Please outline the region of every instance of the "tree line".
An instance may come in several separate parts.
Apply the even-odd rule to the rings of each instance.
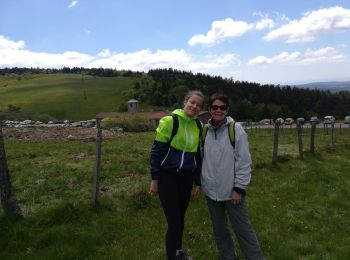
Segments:
[[[279,117],[285,118],[290,117],[294,118],[304,117],[308,120],[312,116],[317,116],[322,117],[326,115],[332,115],[339,119],[344,119],[345,116],[350,114],[350,94],[347,90],[337,93],[315,89],[303,89],[288,85],[284,86],[268,84],[263,85],[258,83],[243,81],[238,81],[231,78],[225,78],[200,73],[194,74],[191,72],[182,71],[171,69],[156,69],[148,72],[146,76],[140,77],[134,84],[131,96],[141,101],[154,105],[168,107],[177,107],[182,106],[182,100],[187,90],[200,89],[207,97],[218,91],[222,91],[228,95],[230,99],[230,112],[237,120],[260,120],[266,118],[270,118],[275,119]]]
[[[139,76],[142,72],[136,72],[129,70],[121,70],[106,68],[91,68],[77,67],[69,68],[71,67],[55,68],[24,68],[14,67],[12,68],[4,68],[0,69],[0,75],[12,74],[16,74],[21,75],[26,73],[39,74],[45,73],[48,74],[62,73],[65,74],[78,74],[95,76],[102,77],[116,77],[121,76],[130,77]]]
[[[285,118],[290,117],[294,118],[305,117],[307,121],[311,116],[322,117],[326,115],[332,115],[339,119],[343,119],[345,116],[350,114],[350,91],[345,91],[334,93],[328,91],[316,89],[304,89],[288,85],[284,86],[243,81],[238,81],[231,78],[226,78],[200,73],[195,74],[191,72],[172,69],[156,69],[150,70],[146,73],[142,72],[136,72],[129,70],[121,70],[105,68],[100,68],[64,67],[59,69],[49,68],[18,68],[6,68],[0,69],[0,75],[10,74],[39,73],[59,73],[88,75],[96,77],[116,77],[121,76],[134,78],[134,82],[127,93],[124,95],[126,99],[135,98],[142,102],[155,106],[159,106],[169,108],[181,107],[183,97],[189,90],[200,89],[207,97],[218,91],[222,91],[228,95],[230,99],[230,114],[234,116],[236,120],[252,120],[256,121],[266,118],[270,118],[275,119],[279,117]]]

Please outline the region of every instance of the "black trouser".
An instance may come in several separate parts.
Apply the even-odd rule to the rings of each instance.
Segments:
[[[184,227],[184,219],[186,210],[188,206],[191,195],[192,188],[194,179],[194,174],[190,172],[186,172],[172,173],[162,172],[159,179],[158,188],[159,196],[162,206],[168,225],[166,236],[166,246],[167,256],[168,260],[172,260],[175,259],[176,251],[182,248],[182,239]]]

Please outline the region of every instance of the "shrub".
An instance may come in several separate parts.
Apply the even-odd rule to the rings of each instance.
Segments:
[[[56,120],[56,118],[55,118],[49,114],[39,114],[39,115],[35,117],[37,121],[38,120],[42,122],[45,122],[46,123],[50,121]]]
[[[143,132],[153,130],[153,127],[149,118],[146,116],[142,114],[133,114],[125,113],[121,114],[121,113],[111,117],[107,118],[102,121],[102,126],[106,128],[110,128],[117,127],[121,128],[125,131],[134,132]]]

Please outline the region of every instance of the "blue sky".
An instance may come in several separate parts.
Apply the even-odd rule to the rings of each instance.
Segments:
[[[248,0],[244,1],[220,0],[86,0],[0,0],[0,67],[30,67],[59,68],[64,66],[75,67],[99,67],[145,71],[155,68],[171,68],[214,75],[254,82],[280,84],[296,84],[317,81],[350,80],[350,1],[310,0]]]

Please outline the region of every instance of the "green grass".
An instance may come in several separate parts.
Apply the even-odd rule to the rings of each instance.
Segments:
[[[166,223],[158,198],[151,198],[147,196],[150,178],[148,173],[149,153],[154,133],[140,133],[138,134],[121,134],[117,138],[103,142],[102,149],[102,166],[99,205],[96,209],[92,208],[92,188],[94,167],[95,143],[87,141],[83,142],[58,140],[50,142],[7,141],[6,146],[8,161],[13,184],[25,218],[17,222],[7,220],[0,209],[0,259],[165,259],[164,246],[164,238]],[[251,220],[265,255],[266,259],[348,259],[350,255],[350,199],[350,133],[337,131],[335,148],[330,147],[330,136],[318,130],[317,135],[315,156],[307,153],[309,141],[309,129],[304,131],[305,158],[301,160],[298,156],[298,148],[295,134],[287,131],[280,136],[279,162],[272,164],[272,143],[273,137],[270,130],[248,130],[254,167],[251,184],[248,189],[247,202]],[[192,200],[187,212],[184,239],[184,247],[196,260],[218,259],[209,217],[204,198]],[[243,256],[238,249],[239,256]]]
[[[39,118],[48,115],[56,119],[61,119],[82,120],[94,118],[100,112],[109,112],[114,110],[124,101],[121,92],[127,89],[132,85],[133,79],[126,77],[94,77],[86,75],[82,78],[82,76],[77,74],[40,74],[36,75],[30,74],[20,75],[21,80],[18,80],[19,75],[12,75],[0,76],[0,110],[6,111],[8,105],[11,104],[21,108],[21,112],[26,116],[32,118]]]

